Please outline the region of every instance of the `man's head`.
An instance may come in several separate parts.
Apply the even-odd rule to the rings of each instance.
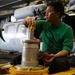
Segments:
[[[46,17],[47,21],[51,22],[56,19],[60,19],[64,12],[64,7],[62,3],[60,2],[54,1],[52,1],[48,3],[46,11]]]

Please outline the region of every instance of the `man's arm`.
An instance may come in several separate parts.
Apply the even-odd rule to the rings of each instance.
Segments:
[[[61,50],[63,51],[60,51],[54,55],[54,58],[65,56],[68,56],[69,54],[70,53],[66,50]]]
[[[67,50],[63,50],[61,51],[57,52],[59,53],[54,54],[50,54],[50,59],[48,60],[45,59],[45,63],[44,61],[45,66],[52,62],[55,58],[61,57],[69,55],[69,52]]]

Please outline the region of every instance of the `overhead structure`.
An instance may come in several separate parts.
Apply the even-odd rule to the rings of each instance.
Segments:
[[[44,11],[46,7],[46,4],[41,4],[37,5],[28,6],[21,8],[17,9],[14,11],[14,15],[17,20],[19,19],[23,19],[28,16],[34,17],[38,16],[37,17],[39,16],[40,18],[42,15],[41,11],[42,13],[43,9]],[[43,15],[43,17],[44,17],[44,16]]]
[[[13,8],[13,6],[22,5],[20,4],[30,3],[32,1],[36,1],[34,0],[0,0],[0,10],[10,10],[18,8],[18,7]]]

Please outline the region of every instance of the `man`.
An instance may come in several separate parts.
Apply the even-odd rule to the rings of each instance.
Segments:
[[[46,12],[46,21],[44,20],[39,20],[35,21],[33,18],[29,17],[28,17],[23,20],[23,24],[26,25],[30,25],[30,24],[32,25],[33,23],[36,24],[36,31],[39,31],[41,33],[40,36],[41,41],[42,39],[43,45],[41,54],[39,51],[40,58],[44,54],[47,52],[48,53],[50,58],[48,59],[43,59],[43,60],[42,62],[41,58],[40,59],[41,62],[38,63],[43,65],[45,64],[50,66],[49,68],[49,72],[50,74],[59,72],[69,70],[70,68],[69,63],[67,57],[70,53],[72,49],[73,45],[73,32],[72,28],[68,25],[62,22],[61,21],[61,16],[62,16],[64,12],[64,8],[62,4],[63,3],[57,2],[50,2],[47,7]],[[43,62],[44,61],[44,64]]]
[[[25,18],[23,21],[23,23],[25,26],[30,25],[36,25],[36,29],[35,30],[39,32],[40,32],[40,37],[39,37],[43,43],[42,50],[43,51],[39,52],[39,64],[42,65],[49,66],[49,74],[51,74],[63,71],[69,70],[70,68],[67,56],[69,55],[72,49],[73,43],[73,32],[72,28],[68,25],[62,22],[61,21],[61,16],[62,16],[64,12],[64,8],[62,4],[63,3],[57,2],[56,2],[52,1],[54,2],[49,2],[49,3],[46,10],[46,20],[36,20],[30,17]]]

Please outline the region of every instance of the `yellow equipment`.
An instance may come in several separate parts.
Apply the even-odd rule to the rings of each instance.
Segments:
[[[12,75],[41,75],[48,74],[48,68],[45,68],[41,70],[17,70],[15,67],[11,67],[9,71],[11,74]]]

